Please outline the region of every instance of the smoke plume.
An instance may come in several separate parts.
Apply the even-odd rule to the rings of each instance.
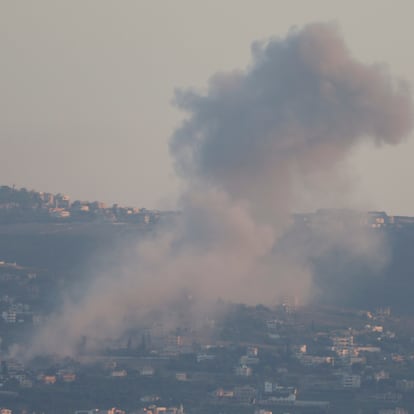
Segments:
[[[170,149],[178,173],[186,185],[179,206],[182,213],[176,223],[167,228],[160,228],[155,236],[139,242],[120,265],[97,276],[76,304],[70,301],[64,305],[60,314],[50,320],[34,341],[33,352],[48,351],[73,352],[82,336],[94,337],[97,343],[120,335],[129,327],[139,324],[154,309],[169,304],[184,292],[192,297],[196,306],[187,311],[199,315],[217,298],[255,304],[259,303],[274,304],[285,295],[298,296],[302,302],[308,300],[315,291],[309,259],[311,255],[304,244],[296,245],[295,237],[285,237],[292,212],[311,207],[322,207],[327,200],[341,206],[347,185],[343,172],[349,152],[363,140],[372,140],[379,145],[397,145],[412,129],[412,104],[409,86],[403,81],[393,79],[385,65],[361,63],[352,56],[335,25],[318,23],[291,30],[286,36],[252,44],[252,61],[246,69],[214,74],[205,93],[189,90],[177,90],[174,104],[188,115],[170,139]],[[338,243],[370,258],[378,254],[378,244],[356,230],[346,233],[361,242],[344,241],[333,232],[325,232],[323,246]]]
[[[254,43],[252,47],[252,62],[246,70],[215,74],[210,80],[207,94],[202,95],[192,91],[179,91],[176,95],[176,104],[190,115],[188,119],[175,133],[171,143],[171,151],[175,158],[177,169],[183,178],[208,184],[221,189],[236,199],[248,200],[256,207],[275,216],[284,208],[288,212],[296,205],[298,197],[294,190],[301,184],[312,186],[312,175],[317,182],[316,186],[333,171],[358,141],[369,138],[380,144],[397,144],[412,128],[412,106],[410,92],[405,82],[393,80],[385,66],[363,64],[352,57],[336,27],[331,24],[311,24],[300,30],[293,29],[286,38]]]

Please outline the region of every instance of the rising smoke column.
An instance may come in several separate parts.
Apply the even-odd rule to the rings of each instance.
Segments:
[[[246,70],[215,74],[210,80],[207,93],[203,95],[193,91],[177,91],[176,106],[188,113],[188,118],[175,133],[171,142],[171,151],[175,159],[177,170],[184,179],[202,183],[221,189],[234,198],[247,200],[262,213],[270,213],[274,218],[284,210],[290,213],[297,200],[296,190],[298,183],[312,185],[310,178],[313,174],[318,182],[329,177],[357,142],[369,138],[380,144],[398,144],[412,129],[412,105],[410,91],[405,82],[392,79],[386,66],[377,64],[366,65],[353,58],[334,24],[311,24],[301,29],[292,29],[286,38],[254,43],[252,47],[252,62]]]
[[[412,104],[410,91],[406,83],[392,78],[386,66],[363,64],[352,57],[336,27],[331,24],[312,24],[300,29],[292,29],[286,37],[252,44],[252,63],[244,70],[216,74],[211,78],[206,94],[183,90],[176,93],[175,100],[177,107],[186,112],[187,117],[171,137],[170,148],[177,172],[186,184],[180,203],[181,217],[173,228],[161,229],[155,237],[138,243],[134,253],[117,268],[109,270],[93,279],[83,298],[74,303],[68,300],[58,315],[54,316],[34,340],[32,353],[47,352],[73,353],[82,335],[95,339],[95,345],[108,338],[115,338],[144,319],[151,310],[169,303],[185,291],[195,298],[198,308],[190,310],[196,315],[218,298],[247,303],[273,303],[284,294],[296,295],[305,301],[312,291],[312,275],[304,246],[296,248],[294,240],[282,254],[277,253],[276,244],[282,238],[291,213],[303,207],[303,198],[318,200],[322,192],[334,191],[340,181],[342,164],[353,147],[363,140],[372,139],[378,144],[398,144],[412,129]],[[367,255],[375,254],[375,244],[362,237],[362,252]],[[330,233],[323,243],[339,242],[336,235]]]

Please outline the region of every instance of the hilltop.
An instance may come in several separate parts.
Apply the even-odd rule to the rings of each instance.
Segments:
[[[391,216],[381,211],[365,212],[337,209],[322,209],[313,213],[293,215],[291,228],[280,241],[277,248],[286,253],[294,251],[297,257],[306,256],[311,266],[314,282],[317,288],[312,299],[321,303],[360,308],[390,306],[397,312],[414,314],[414,305],[411,299],[414,291],[414,259],[412,253],[414,245],[414,217]],[[111,252],[118,248],[131,249],[143,237],[153,232],[162,221],[172,218],[179,213],[115,205],[109,206],[97,201],[72,201],[68,195],[38,192],[2,186],[0,190],[0,260],[59,271],[69,278],[81,277],[85,268],[97,257],[111,257]],[[383,251],[382,256],[358,255],[358,248],[349,250],[349,244],[362,245],[358,241],[361,236],[364,242],[380,240]],[[327,235],[346,234],[347,245],[342,242],[329,243],[329,250],[325,247]]]
[[[131,223],[147,225],[155,224],[164,215],[173,214],[170,212],[161,212],[157,210],[149,210],[145,208],[122,206],[115,204],[108,206],[104,203],[99,201],[84,201],[78,200],[72,201],[69,196],[61,193],[55,194],[6,186],[0,186],[0,223],[8,224],[23,223],[41,223],[90,222],[94,221],[116,223]]]

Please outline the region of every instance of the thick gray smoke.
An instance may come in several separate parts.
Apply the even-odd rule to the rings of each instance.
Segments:
[[[76,304],[69,302],[63,307],[61,315],[52,318],[34,341],[33,352],[45,351],[72,352],[82,336],[94,337],[97,342],[117,337],[130,327],[141,322],[151,310],[171,302],[183,292],[190,294],[197,304],[194,314],[199,314],[218,298],[233,301],[274,304],[285,295],[297,296],[303,303],[313,295],[312,273],[303,244],[296,250],[294,239],[289,241],[289,249],[278,249],[277,244],[283,236],[292,212],[309,207],[321,206],[327,200],[336,202],[340,206],[344,198],[342,170],[350,150],[362,140],[370,139],[379,144],[398,144],[412,129],[412,103],[409,89],[406,83],[392,79],[386,66],[363,64],[352,57],[336,27],[330,24],[312,24],[300,29],[294,29],[284,38],[254,43],[252,47],[252,62],[246,70],[215,74],[211,79],[206,92],[178,91],[175,98],[177,106],[187,113],[187,118],[173,135],[170,147],[178,173],[187,185],[180,202],[181,218],[173,228],[161,229],[156,237],[139,243],[133,255],[120,266],[96,277],[83,297]],[[378,244],[365,236],[357,243],[348,241],[341,244],[370,257],[376,256]],[[325,231],[324,244],[338,243],[337,233]],[[351,237],[358,238],[358,230],[354,230]]]
[[[255,207],[276,217],[283,206],[289,213],[303,196],[295,193],[305,185],[319,188],[358,141],[369,137],[379,144],[397,144],[412,128],[412,106],[410,92],[405,82],[393,80],[385,66],[363,64],[352,57],[336,27],[330,24],[311,24],[300,30],[292,30],[286,38],[254,43],[252,47],[252,62],[247,70],[216,74],[211,78],[207,94],[203,95],[190,91],[178,92],[176,96],[177,105],[189,114],[189,118],[174,135],[171,146],[178,170],[185,179],[192,177],[194,181],[201,181],[223,190],[234,198],[248,200]]]

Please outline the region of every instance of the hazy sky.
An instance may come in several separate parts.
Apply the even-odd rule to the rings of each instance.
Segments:
[[[183,115],[170,104],[176,87],[204,88],[209,77],[218,71],[244,68],[250,60],[250,45],[254,40],[285,35],[291,26],[317,21],[335,21],[340,25],[344,38],[355,56],[366,62],[378,61],[389,63],[392,73],[414,82],[414,59],[412,52],[414,6],[411,1],[304,1],[184,0],[168,1],[44,0],[30,1],[0,0],[0,183],[42,191],[65,192],[73,198],[105,201],[151,208],[171,206],[178,191],[178,184],[168,152],[168,141]],[[395,214],[414,214],[414,193],[412,189],[414,139],[398,146],[375,149],[367,146],[355,152],[351,161],[355,195],[368,208],[383,209]]]

